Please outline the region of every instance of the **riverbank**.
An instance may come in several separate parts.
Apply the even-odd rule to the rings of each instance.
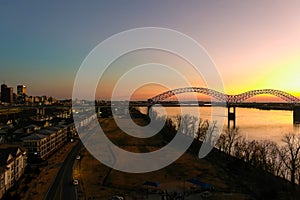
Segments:
[[[255,168],[233,157],[229,156],[215,149],[205,158],[200,159],[190,153],[186,153],[169,166],[154,172],[138,174],[131,174],[118,171],[105,166],[98,161],[85,150],[82,151],[81,166],[81,182],[84,188],[85,199],[107,199],[114,195],[123,195],[128,199],[143,199],[147,198],[147,186],[143,185],[146,181],[161,183],[158,187],[154,187],[148,186],[149,194],[149,199],[161,199],[162,192],[168,191],[169,194],[178,193],[185,194],[186,199],[199,199],[199,195],[205,195],[210,199],[297,199],[300,194],[298,189],[294,189],[289,182],[257,168]],[[105,133],[115,144],[120,145],[124,150],[135,152],[147,152],[156,150],[162,145],[159,134],[151,139],[150,141],[146,140],[142,143],[140,139],[129,137],[118,128],[112,119],[101,119],[100,123]],[[192,184],[186,180],[195,179],[213,186],[214,190],[210,190],[203,194],[203,188]],[[137,119],[136,124],[143,124],[145,121]]]

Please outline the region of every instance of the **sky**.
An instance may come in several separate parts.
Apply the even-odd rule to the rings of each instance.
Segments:
[[[159,27],[173,29],[189,36],[199,43],[207,52],[215,64],[222,78],[226,94],[232,94],[242,93],[249,90],[269,88],[282,90],[300,97],[300,83],[299,79],[300,71],[300,1],[296,0],[283,1],[279,0],[229,0],[183,1],[175,0],[157,1],[124,0],[100,1],[81,1],[77,0],[63,1],[40,1],[36,0],[28,1],[0,0],[0,81],[16,89],[17,84],[23,84],[27,86],[29,95],[46,95],[56,97],[60,99],[71,98],[73,85],[77,71],[88,54],[101,42],[115,34],[134,28],[147,27]],[[115,62],[101,82],[107,84],[104,89],[97,90],[101,98],[107,98],[110,93],[108,88],[112,88],[118,76],[113,76],[120,72],[123,66],[149,60],[144,52],[122,58]],[[156,58],[180,70],[191,80],[193,86],[205,86],[203,80],[198,80],[189,67],[181,60],[163,53],[159,55],[154,52],[150,52],[151,57],[150,61],[156,60]],[[139,99],[149,99],[165,89],[159,87],[148,86],[136,92]]]

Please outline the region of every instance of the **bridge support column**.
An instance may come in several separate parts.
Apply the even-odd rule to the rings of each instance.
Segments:
[[[227,108],[228,106],[228,130],[231,126],[231,120],[233,123],[233,128],[236,128],[236,108],[237,107],[228,105]]]
[[[295,106],[293,109],[293,123],[295,124],[300,123],[300,106]]]

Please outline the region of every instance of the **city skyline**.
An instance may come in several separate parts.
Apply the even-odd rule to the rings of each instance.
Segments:
[[[236,94],[256,89],[272,88],[288,92],[298,97],[300,96],[300,83],[297,78],[300,73],[300,37],[300,15],[298,11],[300,2],[296,1],[283,2],[279,1],[225,1],[192,1],[188,4],[179,1],[149,2],[127,1],[117,2],[99,2],[93,1],[88,4],[83,4],[79,1],[54,3],[26,2],[16,4],[12,1],[5,1],[0,4],[1,41],[0,54],[0,81],[10,85],[15,86],[21,83],[28,87],[28,93],[34,96],[49,95],[62,99],[71,98],[74,79],[82,61],[96,45],[110,36],[129,29],[149,26],[169,28],[182,32],[194,39],[205,48],[215,64],[223,80],[226,94]],[[157,88],[146,93],[137,94],[138,98],[148,98],[162,92],[163,88]],[[206,86],[196,77],[191,76],[186,72],[194,86]],[[166,62],[180,70],[185,71],[185,65],[179,62]],[[119,62],[111,73],[116,74],[126,63]],[[111,89],[112,85],[109,74],[104,79]],[[110,91],[100,91],[105,94]]]

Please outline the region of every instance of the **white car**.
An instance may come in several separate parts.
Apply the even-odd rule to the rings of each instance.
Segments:
[[[76,160],[80,160],[81,159],[80,155],[77,155],[76,158]]]
[[[73,185],[76,186],[79,184],[79,181],[76,179],[73,180]]]
[[[125,198],[121,196],[116,195],[112,197],[111,200],[125,200]]]

